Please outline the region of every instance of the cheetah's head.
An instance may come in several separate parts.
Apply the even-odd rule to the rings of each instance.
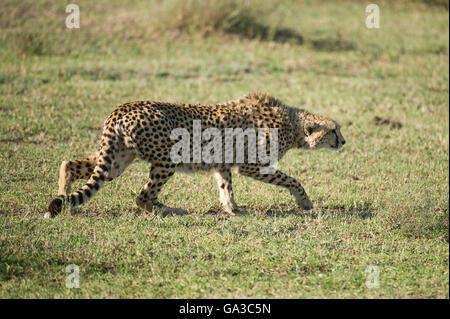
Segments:
[[[309,114],[304,118],[303,125],[303,129],[304,141],[303,145],[306,145],[307,148],[315,150],[322,148],[327,148],[331,150],[338,151],[341,149],[346,142],[340,131],[340,126],[334,121],[325,117]]]

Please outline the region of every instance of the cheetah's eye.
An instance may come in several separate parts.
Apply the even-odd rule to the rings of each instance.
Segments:
[[[307,123],[305,126],[305,132],[307,136],[311,135],[314,131],[314,124],[312,123]]]

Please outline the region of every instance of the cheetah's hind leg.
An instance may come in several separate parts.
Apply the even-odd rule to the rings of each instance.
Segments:
[[[153,163],[150,172],[149,177],[147,181],[139,195],[136,200],[136,204],[141,208],[149,212],[160,213],[164,215],[170,215],[168,214],[179,215],[184,215],[189,213],[181,208],[175,208],[169,207],[164,205],[158,201],[158,196],[160,191],[163,186],[169,179],[174,173],[174,168],[166,168],[164,164]]]

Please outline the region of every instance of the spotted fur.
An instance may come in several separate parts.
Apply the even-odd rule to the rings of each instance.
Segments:
[[[146,101],[133,102],[121,105],[108,117],[104,124],[100,150],[95,154],[83,160],[63,161],[60,170],[58,197],[51,201],[46,217],[55,216],[66,206],[73,208],[86,202],[94,196],[105,183],[119,176],[135,158],[139,157],[151,163],[148,179],[136,200],[138,206],[148,211],[160,211],[176,213],[184,212],[183,210],[166,207],[158,201],[158,195],[162,187],[176,171],[212,170],[217,181],[220,194],[220,201],[225,211],[231,215],[237,212],[238,208],[233,197],[231,174],[231,167],[239,165],[239,173],[257,180],[281,186],[289,190],[296,200],[299,207],[306,210],[312,208],[312,204],[300,183],[295,179],[277,170],[270,174],[263,174],[259,171],[263,163],[249,163],[246,155],[244,163],[175,163],[171,161],[170,150],[176,142],[169,137],[174,128],[186,128],[193,135],[193,120],[201,120],[202,130],[211,127],[217,128],[223,133],[226,128],[263,128],[278,128],[278,159],[282,158],[287,151],[292,148],[314,149],[327,148],[338,151],[345,143],[338,124],[333,120],[285,105],[279,100],[266,94],[254,93],[226,103],[213,105],[180,104]],[[70,186],[76,179],[89,179],[77,192],[70,193]],[[271,137],[269,133],[266,138],[266,146],[270,143]],[[191,137],[191,153],[193,151]],[[243,148],[247,150],[246,143]]]

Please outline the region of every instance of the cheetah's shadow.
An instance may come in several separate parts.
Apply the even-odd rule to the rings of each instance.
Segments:
[[[325,206],[321,207],[319,206],[307,211],[298,208],[290,209],[283,209],[283,207],[277,206],[271,206],[265,213],[266,216],[273,216],[271,217],[280,216],[278,217],[293,215],[312,218],[312,219],[316,219],[321,216],[342,217],[356,217],[362,219],[369,219],[375,216],[373,209],[366,207],[356,207],[352,208],[338,207],[329,207]]]

